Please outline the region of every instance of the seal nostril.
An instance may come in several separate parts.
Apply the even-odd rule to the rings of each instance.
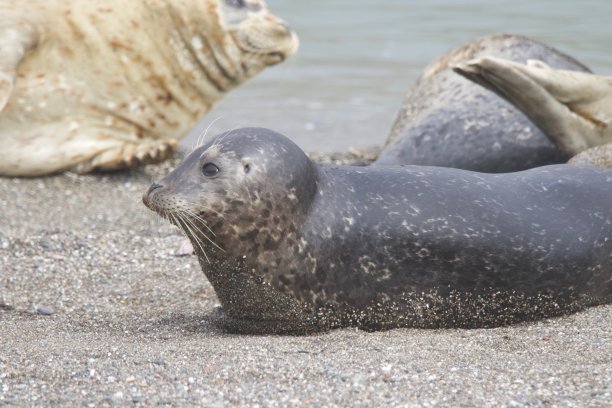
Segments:
[[[152,193],[153,191],[162,187],[163,187],[163,185],[153,182],[149,188],[147,192],[147,195]]]

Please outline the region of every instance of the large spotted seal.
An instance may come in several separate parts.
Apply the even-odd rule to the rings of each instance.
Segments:
[[[281,62],[297,49],[297,38],[285,23],[272,15],[261,0],[27,0],[0,0],[0,175],[33,176],[68,170],[79,172],[115,169],[165,158],[175,147],[177,142],[212,105],[227,92],[269,65]]]
[[[539,60],[528,60],[525,64],[493,57],[483,57],[455,65],[453,69],[467,78],[493,91],[510,102],[528,116],[559,149],[568,155],[577,156],[572,162],[577,162],[612,167],[612,78],[588,73],[554,69]]]
[[[529,59],[541,60],[552,67],[560,69],[589,72],[588,68],[574,59],[549,46],[522,36],[502,34],[478,38],[445,54],[428,66],[408,93],[377,164],[414,164],[452,167],[485,172],[499,172],[516,171],[548,164],[566,162],[571,156],[551,143],[538,127],[517,108],[502,98],[453,72],[453,67],[479,57],[492,56],[523,63]]]
[[[317,166],[288,138],[267,129],[247,128],[225,133],[192,152],[181,165],[143,195],[144,204],[182,229],[192,241],[203,270],[219,297],[229,330],[252,332],[305,332],[352,325],[371,330],[403,326],[434,327],[463,327],[492,326],[564,313],[612,299],[612,171],[594,167],[558,165],[509,174],[484,174],[448,168],[408,166],[349,167]]]

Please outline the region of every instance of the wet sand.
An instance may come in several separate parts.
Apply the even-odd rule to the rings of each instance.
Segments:
[[[166,173],[171,163],[126,173],[90,176],[61,175],[38,179],[0,179],[0,405],[39,406],[169,405],[218,407],[231,405],[254,406],[608,406],[612,400],[612,305],[591,308],[575,315],[511,327],[477,330],[423,330],[403,329],[373,333],[348,329],[301,337],[228,335],[211,325],[210,314],[218,302],[195,257],[174,255],[181,238],[177,231],[144,208],[139,198],[152,179]]]

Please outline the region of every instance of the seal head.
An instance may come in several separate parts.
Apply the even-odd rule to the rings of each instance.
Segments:
[[[266,129],[246,128],[221,134],[212,141],[196,149],[179,167],[158,183],[154,183],[143,197],[145,205],[183,230],[192,242],[204,271],[219,297],[225,314],[241,322],[242,327],[251,319],[257,322],[258,330],[270,331],[269,325],[277,325],[275,332],[287,330],[292,332],[308,330],[313,323],[310,318],[311,310],[300,302],[276,289],[264,277],[271,274],[283,261],[278,254],[280,246],[295,242],[296,233],[307,214],[317,188],[317,169],[298,146],[280,134]]]

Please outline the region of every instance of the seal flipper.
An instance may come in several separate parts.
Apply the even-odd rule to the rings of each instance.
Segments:
[[[510,102],[524,113],[562,150],[570,155],[574,155],[588,148],[612,141],[612,116],[606,109],[612,102],[612,79],[587,73],[553,69],[541,61],[529,60],[526,65],[494,57],[483,57],[454,66],[453,70],[468,79],[496,93]]]
[[[593,147],[586,150],[571,158],[568,163],[578,165],[588,165],[612,169],[612,142],[604,145]]]
[[[39,32],[35,29],[34,25],[23,16],[16,16],[2,6],[0,6],[0,40],[0,112],[4,109],[8,102],[15,84],[17,69],[24,57],[30,50],[36,46],[39,38]]]
[[[118,170],[148,164],[161,162],[167,159],[176,151],[178,144],[177,139],[157,140],[143,140],[138,143],[134,143],[124,142],[119,139],[114,147],[99,152],[90,159],[77,164],[71,170],[81,174],[87,173],[93,171],[105,171]]]
[[[0,150],[0,174],[7,176],[35,176],[66,171],[85,173],[92,171],[104,171],[124,169],[139,164],[147,164],[163,161],[173,154],[178,144],[176,139],[139,139],[129,132],[122,132],[104,127],[80,126],[76,123],[52,122],[37,127],[34,135],[17,132],[5,135],[4,148]],[[23,147],[27,142],[27,150]]]

